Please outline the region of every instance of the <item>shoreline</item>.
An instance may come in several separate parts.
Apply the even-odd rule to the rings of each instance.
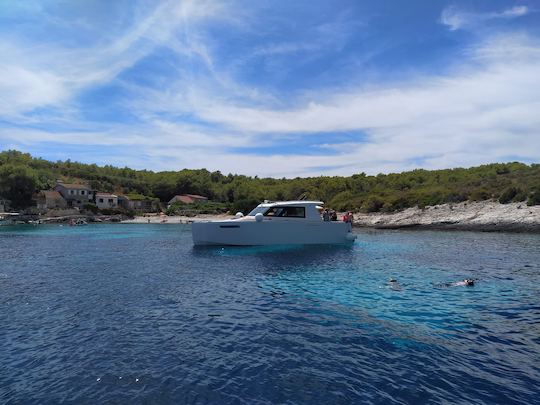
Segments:
[[[517,232],[540,233],[540,206],[528,206],[524,203],[516,203],[502,204],[492,201],[484,201],[480,202],[466,202],[451,204],[445,204],[427,207],[423,209],[416,207],[393,213],[354,213],[354,220],[353,224],[355,228],[386,229],[397,229],[454,230],[492,232]],[[140,216],[120,222],[124,224],[186,224],[199,221],[231,219],[235,216],[224,214],[215,215],[203,214],[192,217],[182,216]]]
[[[445,204],[427,207],[423,209],[416,207],[393,213],[355,213],[354,226],[378,229],[410,229],[475,231],[490,232],[517,232],[540,233],[540,206],[528,206],[524,203],[516,203],[502,204],[492,201],[484,201],[480,202],[465,202],[453,204]]]

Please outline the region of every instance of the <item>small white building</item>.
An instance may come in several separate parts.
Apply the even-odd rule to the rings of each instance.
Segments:
[[[103,193],[101,193],[97,192],[95,198],[96,204],[99,209],[114,209],[118,207],[118,196],[113,194]]]

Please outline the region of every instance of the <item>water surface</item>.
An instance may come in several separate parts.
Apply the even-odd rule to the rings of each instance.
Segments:
[[[189,225],[128,225],[60,226],[56,225],[0,227],[0,403],[114,402],[155,403],[400,403],[540,403],[540,235],[461,232],[401,231],[362,231],[354,246],[211,248],[193,248]],[[468,277],[477,279],[475,287],[445,287],[441,285]],[[398,286],[388,282],[389,277],[398,278]]]

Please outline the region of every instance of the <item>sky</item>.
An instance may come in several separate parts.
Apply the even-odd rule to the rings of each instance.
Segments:
[[[540,163],[540,1],[351,0],[229,0],[160,1],[154,0],[83,0],[33,1],[0,0],[0,150],[16,149],[50,160],[69,160],[153,170],[205,169],[227,173],[279,177],[390,173],[420,168],[431,169],[465,167],[496,162]]]

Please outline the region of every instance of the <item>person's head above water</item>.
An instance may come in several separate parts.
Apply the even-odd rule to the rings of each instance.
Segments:
[[[390,278],[389,281],[389,282],[393,283],[398,281],[394,278]]]
[[[465,285],[469,286],[473,286],[474,284],[474,280],[472,279],[465,279],[462,281],[466,284]]]

